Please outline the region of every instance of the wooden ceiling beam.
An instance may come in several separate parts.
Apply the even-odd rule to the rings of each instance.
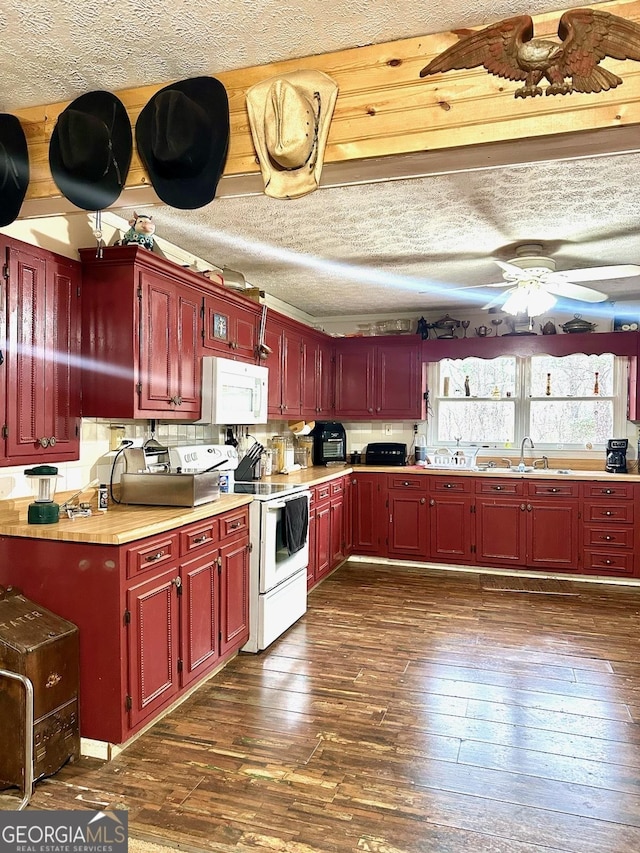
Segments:
[[[640,125],[640,63],[605,59],[602,64],[625,81],[617,89],[595,95],[578,94],[515,100],[516,84],[488,74],[482,67],[419,79],[419,70],[458,38],[454,33],[441,33],[216,74],[229,94],[231,130],[229,153],[218,195],[244,195],[262,192],[262,183],[245,107],[246,89],[263,79],[301,68],[321,69],[338,82],[339,94],[331,125],[325,157],[322,185],[348,184],[438,172],[528,161],[552,157],[581,156],[639,148],[630,130]],[[58,116],[69,101],[14,111],[23,124],[29,147],[31,178],[21,217],[78,211],[60,195],[47,164],[49,141]],[[135,150],[124,193],[113,207],[159,202]],[[118,91],[133,124],[150,97],[168,83]],[[617,0],[596,7],[640,24],[640,0]],[[555,35],[561,11],[534,17],[536,36]]]

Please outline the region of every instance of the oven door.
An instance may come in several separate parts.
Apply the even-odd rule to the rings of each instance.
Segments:
[[[285,497],[280,497],[260,502],[263,515],[261,529],[262,533],[260,548],[259,592],[263,594],[273,589],[281,583],[308,566],[309,558],[308,528],[305,544],[301,549],[290,555],[284,542],[283,530],[284,520],[283,508],[288,500],[304,497],[309,501],[310,492],[295,492]]]

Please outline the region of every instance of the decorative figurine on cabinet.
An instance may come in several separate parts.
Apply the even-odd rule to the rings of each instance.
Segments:
[[[154,246],[154,242],[155,224],[151,216],[140,214],[134,212],[133,217],[129,222],[130,227],[124,235],[122,239],[122,245],[137,244],[152,251]]]

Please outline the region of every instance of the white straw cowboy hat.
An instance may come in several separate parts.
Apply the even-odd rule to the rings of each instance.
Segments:
[[[339,88],[329,76],[320,71],[301,70],[266,79],[247,90],[247,107],[254,144],[256,149],[267,195],[276,198],[296,198],[314,191],[319,184],[327,138]]]

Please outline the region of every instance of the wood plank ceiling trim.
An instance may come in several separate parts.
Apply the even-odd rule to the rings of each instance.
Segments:
[[[455,151],[462,153],[470,147],[568,135],[579,148],[580,135],[640,124],[640,63],[607,59],[601,63],[624,80],[623,85],[607,93],[514,99],[516,84],[488,74],[483,68],[419,79],[419,72],[426,63],[455,41],[458,36],[448,32],[215,74],[226,87],[230,100],[231,140],[224,177],[257,177],[259,171],[245,107],[245,90],[260,80],[301,68],[320,69],[334,78],[339,86],[339,95],[331,125],[324,165],[339,164],[427,152],[445,152],[455,169]],[[31,178],[22,215],[37,215],[37,204],[30,214],[29,201],[49,199],[48,213],[69,211],[69,206],[53,182],[48,163],[48,144],[58,116],[69,101],[14,111],[23,123],[29,147]],[[134,203],[138,195],[147,204],[150,190],[147,176],[135,151],[124,194],[117,204]],[[168,83],[118,91],[134,126],[140,111],[154,93]],[[597,4],[597,8],[640,23],[640,0],[622,0]],[[534,17],[536,36],[555,35],[561,11]]]

